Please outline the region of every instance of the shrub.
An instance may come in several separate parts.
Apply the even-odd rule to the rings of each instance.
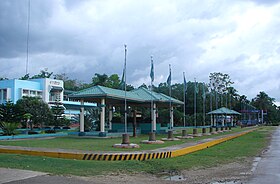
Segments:
[[[38,132],[34,131],[28,131],[28,135],[38,134]]]
[[[45,133],[50,134],[56,133],[56,131],[51,129],[52,130],[45,130]]]
[[[18,128],[19,124],[20,123],[12,123],[4,122],[0,122],[0,128],[2,129],[3,133],[3,135],[15,135],[16,133],[16,129]]]

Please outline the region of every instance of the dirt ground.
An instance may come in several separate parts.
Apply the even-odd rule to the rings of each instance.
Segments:
[[[105,184],[109,183],[120,184],[141,184],[145,183],[154,184],[168,184],[175,183],[182,184],[180,183],[195,184],[207,184],[230,183],[243,183],[251,175],[253,166],[254,160],[253,158],[249,158],[242,162],[243,163],[238,162],[234,162],[229,164],[221,165],[217,167],[208,168],[204,169],[196,169],[188,171],[181,171],[180,173],[176,172],[172,172],[162,173],[158,175],[142,174],[125,175],[125,174],[114,173],[107,175],[103,176],[85,177],[79,177],[79,179],[90,181],[96,184]]]

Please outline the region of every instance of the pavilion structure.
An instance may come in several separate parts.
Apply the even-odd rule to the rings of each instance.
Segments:
[[[222,127],[226,126],[225,125],[225,123],[227,116],[231,116],[231,126],[233,126],[233,117],[237,115],[241,115],[242,114],[238,112],[224,107],[217,109],[206,114],[211,115],[211,126],[217,126],[218,124],[217,119],[222,119]]]
[[[171,101],[171,110],[170,125],[172,128],[174,123],[173,116],[173,108],[180,105],[183,105],[184,103],[174,98],[168,96],[164,94],[155,92],[142,87],[131,91],[127,91],[116,89],[106,87],[97,85],[74,93],[68,96],[71,99],[80,101],[81,105],[80,114],[80,132],[84,132],[84,102],[92,102],[97,103],[97,106],[101,108],[100,119],[100,135],[106,136],[105,129],[105,107],[109,108],[109,130],[112,124],[113,112],[113,107],[124,107],[126,98],[127,105],[133,109],[136,107],[144,107],[151,108],[152,115],[151,120],[151,132],[156,132],[156,108],[168,108]],[[153,107],[151,107],[153,103]]]

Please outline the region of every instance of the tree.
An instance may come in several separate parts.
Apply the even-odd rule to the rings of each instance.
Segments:
[[[48,72],[48,70],[46,67],[45,69],[40,71],[40,73],[31,77],[31,79],[46,78],[50,78],[52,76],[53,72]]]
[[[278,107],[274,104],[275,100],[275,99],[268,96],[265,92],[261,91],[254,99],[253,97],[251,104],[256,107],[256,108],[260,110],[264,110],[267,111],[267,115],[266,120],[268,123],[271,123],[279,125],[280,112]]]
[[[108,75],[104,74],[101,74],[95,73],[94,77],[92,79],[92,83],[94,86],[98,85],[102,86],[106,86],[107,81],[108,79]]]
[[[42,127],[51,123],[53,119],[52,118],[52,113],[48,105],[39,98],[35,97],[23,97],[23,98],[18,100],[16,104],[16,105],[19,110],[22,117],[23,117],[24,114],[29,113],[33,116],[30,119],[31,129],[33,126],[34,125],[39,125]]]
[[[252,101],[252,104],[258,108],[259,109],[263,110],[267,110],[273,106],[273,101],[274,103],[275,99],[268,96],[265,92],[261,91]]]
[[[4,77],[0,77],[0,81],[3,80],[8,80],[8,78]]]
[[[0,130],[1,128],[5,136],[6,135],[15,135],[16,132],[14,131],[18,128],[19,116],[18,111],[14,104],[10,101],[8,101],[4,104],[1,104],[0,107]]]
[[[1,104],[0,107],[1,111],[0,109],[0,121],[4,122],[11,123],[19,122],[20,120],[20,115],[19,110],[11,101],[7,101],[5,104]]]
[[[218,107],[219,97],[220,95],[220,102],[221,106],[227,106],[227,97],[228,89],[233,82],[231,80],[229,75],[228,74],[224,74],[220,72],[213,72],[215,73],[210,73],[209,80],[210,81],[209,83],[210,91],[215,93],[216,110]],[[223,102],[223,98],[225,98],[225,103]]]
[[[19,80],[29,80],[30,78],[30,77],[29,73],[28,73],[23,76],[24,77],[19,78]]]
[[[76,91],[80,90],[82,86],[81,82],[77,81],[77,79],[69,79],[65,73],[61,73],[63,74],[58,74],[54,75],[54,79],[61,80],[64,82],[64,89],[69,90]]]
[[[55,106],[52,106],[51,110],[53,114],[53,120],[52,122],[54,126],[62,126],[64,122],[64,115],[63,117],[64,112],[64,108],[60,102],[56,101],[54,105]]]

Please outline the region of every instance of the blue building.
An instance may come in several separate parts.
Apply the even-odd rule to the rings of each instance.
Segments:
[[[64,84],[62,80],[59,80],[47,78],[42,78],[40,79],[21,80],[17,79],[5,80],[0,81],[0,104],[5,103],[8,101],[15,103],[20,99],[25,96],[34,97],[39,97],[51,107],[58,102],[65,108],[65,115],[67,116],[77,114],[79,114],[80,110],[80,101],[70,101],[64,93]],[[85,108],[95,107],[97,105],[94,103],[84,103]]]

